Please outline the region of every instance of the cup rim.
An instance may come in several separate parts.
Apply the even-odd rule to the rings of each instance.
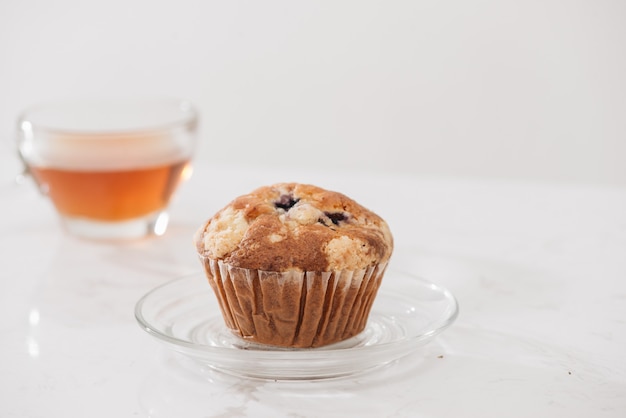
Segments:
[[[189,100],[184,98],[164,97],[127,97],[125,98],[87,98],[69,99],[36,103],[26,108],[18,115],[17,122],[18,131],[36,131],[67,136],[73,136],[106,137],[114,135],[140,136],[156,132],[163,132],[173,130],[180,127],[195,129],[199,120],[199,113],[197,107]],[[126,117],[130,120],[132,116],[121,112],[122,108],[140,111],[140,109],[146,110],[146,106],[169,106],[171,111],[167,118],[154,117],[154,121],[142,120],[139,116],[136,122],[125,122],[129,125],[123,128],[118,121],[118,126],[108,127],[94,125],[90,127],[85,126],[73,127],[69,124],[57,123],[50,123],[46,118],[52,118],[55,112],[80,112],[96,114],[98,109],[115,112],[106,114],[109,118],[120,117]]]

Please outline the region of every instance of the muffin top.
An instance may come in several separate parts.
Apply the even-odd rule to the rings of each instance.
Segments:
[[[198,254],[211,259],[222,260],[231,266],[269,271],[312,271],[353,270],[365,268],[388,260],[393,249],[393,239],[387,224],[382,218],[341,193],[329,191],[315,186],[295,183],[280,183],[259,188],[248,194],[236,198],[207,221],[196,233],[194,239]]]

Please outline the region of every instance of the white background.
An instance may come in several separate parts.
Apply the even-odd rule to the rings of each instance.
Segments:
[[[622,0],[439,1],[289,1],[111,0],[98,2],[71,0],[0,0],[0,132],[4,145],[1,152],[10,152],[15,118],[22,108],[36,102],[79,97],[155,95],[183,96],[197,103],[202,115],[202,139],[198,157],[210,161],[315,168],[379,169],[412,172],[422,176],[465,176],[560,182],[626,184],[626,3]]]

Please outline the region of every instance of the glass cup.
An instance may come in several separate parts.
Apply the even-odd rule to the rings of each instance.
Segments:
[[[195,148],[198,120],[197,112],[189,102],[175,99],[154,99],[150,100],[109,100],[64,102],[32,107],[19,116],[17,136],[19,155],[42,192],[49,196],[60,216],[64,227],[74,235],[87,238],[110,240],[139,238],[151,235],[161,235],[165,232],[169,219],[167,208],[171,198],[181,181],[187,179],[191,173],[190,161]]]

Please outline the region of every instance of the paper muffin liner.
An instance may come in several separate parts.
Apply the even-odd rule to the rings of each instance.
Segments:
[[[234,267],[222,261],[201,257],[208,280],[217,298],[226,326],[242,337],[258,343],[277,346],[302,348],[323,346],[350,338],[363,331],[387,265],[383,263],[361,270],[347,270],[324,272],[276,272]]]

